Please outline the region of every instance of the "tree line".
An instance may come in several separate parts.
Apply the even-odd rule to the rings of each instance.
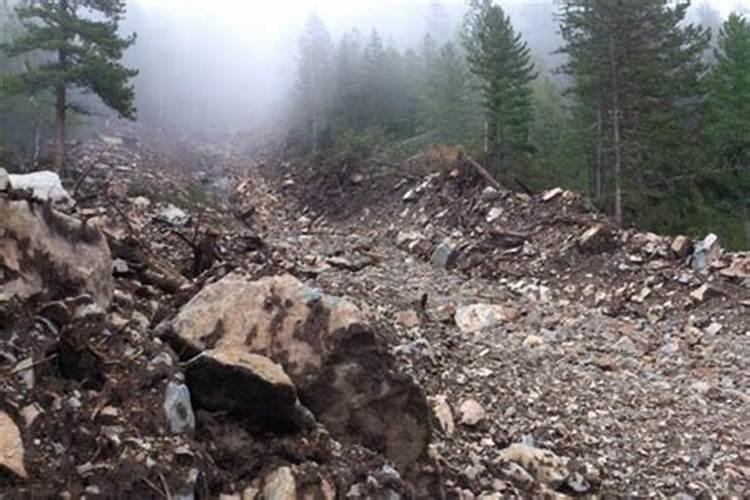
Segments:
[[[740,13],[732,13],[712,36],[711,28],[687,21],[689,1],[659,0],[561,0],[557,14],[565,63],[552,74],[537,69],[528,46],[502,7],[489,0],[470,0],[459,34],[439,46],[428,33],[418,49],[400,50],[374,30],[365,36],[355,29],[334,41],[321,20],[312,15],[299,42],[298,75],[292,117],[293,137],[302,150],[325,157],[346,150],[367,154],[372,142],[398,142],[417,137],[429,137],[429,142],[461,145],[473,153],[508,184],[543,188],[559,185],[585,193],[594,206],[611,214],[618,223],[633,223],[662,232],[719,232],[730,247],[750,247],[750,21]]]

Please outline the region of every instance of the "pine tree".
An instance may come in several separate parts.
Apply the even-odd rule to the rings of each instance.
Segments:
[[[732,13],[720,29],[715,57],[716,62],[708,81],[709,91],[708,108],[705,134],[713,153],[713,172],[707,175],[701,184],[711,197],[716,200],[714,204],[725,211],[720,217],[725,220],[738,220],[737,230],[729,234],[727,239],[734,242],[738,247],[750,245],[750,201],[747,196],[750,191],[750,88],[750,21],[738,14]]]
[[[308,19],[305,27],[305,31],[299,42],[298,78],[297,83],[298,111],[302,114],[301,119],[307,132],[313,151],[317,151],[320,145],[323,131],[330,126],[333,106],[334,74],[332,70],[333,56],[333,43],[329,33],[319,17],[313,14]]]
[[[421,116],[427,129],[436,131],[440,140],[453,144],[467,143],[471,138],[472,117],[474,113],[470,77],[464,58],[452,43],[447,43],[434,55],[426,61],[424,85],[420,101]]]
[[[535,76],[528,46],[515,31],[510,20],[501,7],[493,5],[491,0],[469,0],[469,9],[465,17],[462,37],[470,70],[477,78],[486,113],[487,143],[486,149],[490,161],[497,170],[518,169],[521,154],[528,149],[529,126],[533,117],[530,83],[534,80]]]
[[[564,0],[561,12],[561,32],[566,44],[562,50],[569,57],[564,69],[573,79],[573,92],[581,109],[587,109],[592,125],[588,128],[597,136],[591,143],[595,145],[597,192],[601,189],[605,163],[612,165],[614,213],[618,223],[623,221],[627,195],[632,205],[644,203],[660,204],[675,193],[670,192],[677,169],[684,169],[690,161],[690,142],[695,122],[685,118],[694,114],[701,101],[699,79],[705,68],[701,56],[707,45],[709,36],[706,30],[684,22],[689,1],[647,0],[626,3],[620,0]],[[633,188],[625,194],[627,182]],[[641,215],[650,212],[641,208]]]
[[[71,107],[67,97],[68,90],[74,87],[97,94],[104,103],[126,118],[135,117],[134,88],[129,82],[139,72],[125,67],[119,62],[125,50],[135,42],[135,35],[120,37],[117,32],[120,21],[125,13],[125,0],[47,0],[30,2],[16,7],[17,15],[24,28],[24,32],[10,43],[3,47],[9,55],[16,56],[41,51],[52,53],[50,59],[29,69],[19,76],[20,87],[25,92],[33,94],[49,89],[54,90],[56,102],[56,142],[55,165],[58,171],[63,172],[65,163],[66,114]]]

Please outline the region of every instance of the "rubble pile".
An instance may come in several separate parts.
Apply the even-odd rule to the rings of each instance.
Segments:
[[[0,174],[0,498],[398,499],[611,498],[657,495],[670,498],[742,497],[750,484],[750,463],[745,452],[750,435],[750,283],[748,254],[723,252],[714,234],[696,241],[619,229],[587,208],[577,195],[558,189],[528,196],[492,186],[461,154],[428,158],[429,165],[377,175],[353,170],[326,176],[266,157],[261,162],[238,153],[233,144],[161,144],[130,129],[77,144],[71,151],[72,181],[63,186],[53,172],[26,177]]]

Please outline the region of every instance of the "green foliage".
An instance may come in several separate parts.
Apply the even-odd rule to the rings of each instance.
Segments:
[[[139,73],[118,63],[125,50],[135,42],[135,35],[123,38],[117,34],[118,24],[125,11],[124,0],[58,0],[39,3],[22,4],[16,8],[17,17],[24,28],[23,32],[9,43],[2,45],[5,52],[12,58],[41,51],[56,53],[57,60],[49,58],[36,65],[27,65],[26,71],[17,76],[14,90],[34,94],[46,89],[75,87],[93,92],[101,98],[103,102],[124,117],[133,118],[135,114],[133,86],[128,81]],[[100,15],[102,19],[92,19],[81,15],[78,9],[88,9]]]
[[[490,155],[496,168],[512,169],[517,167],[524,153],[528,152],[528,133],[533,114],[530,83],[536,78],[531,60],[530,51],[520,34],[516,33],[509,18],[499,6],[493,5],[492,0],[470,0],[464,23],[462,38],[470,71],[476,76],[487,117]]]

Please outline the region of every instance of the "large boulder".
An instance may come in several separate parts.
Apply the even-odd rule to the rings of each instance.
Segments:
[[[11,201],[0,195],[0,302],[16,297],[26,299],[42,293],[52,300],[85,293],[90,294],[100,307],[107,308],[113,294],[112,260],[106,240],[100,231],[89,226],[79,220],[56,211],[47,204],[40,205],[26,200]]]
[[[289,388],[286,398],[279,398],[281,389],[287,386],[283,373],[288,374],[302,402],[339,440],[358,442],[383,453],[396,465],[406,471],[425,458],[431,432],[428,403],[420,387],[414,381],[394,371],[394,361],[371,327],[365,324],[358,308],[346,300],[326,295],[288,275],[250,281],[235,272],[205,288],[181,309],[174,319],[159,328],[183,359],[196,359],[188,364],[209,363],[209,376],[197,376],[188,369],[188,383],[197,406],[207,405],[216,410],[234,411],[238,408],[259,409],[263,400],[272,403],[263,410],[267,420],[292,421],[299,417],[291,414],[294,393]],[[248,366],[247,361],[263,356],[282,366],[278,370],[263,362],[268,369],[262,377],[257,366]],[[216,387],[221,385],[221,399],[215,396]]]

